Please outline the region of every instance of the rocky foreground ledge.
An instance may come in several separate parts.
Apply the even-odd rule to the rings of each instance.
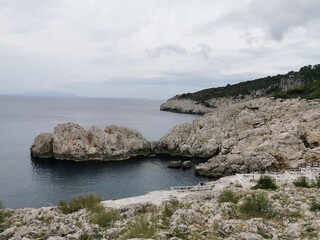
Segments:
[[[8,209],[2,210],[5,217],[0,224],[0,240],[29,240],[38,239],[61,240],[79,240],[84,239],[93,240],[98,239],[111,240],[116,239],[120,240],[131,239],[179,240],[186,239],[194,240],[205,239],[251,240],[256,239],[320,239],[320,185],[310,188],[297,187],[293,185],[291,181],[281,181],[276,183],[278,189],[274,190],[251,189],[257,183],[250,181],[242,185],[237,180],[236,176],[229,176],[209,184],[213,189],[201,191],[178,193],[171,191],[160,191],[138,197],[102,202],[107,211],[98,218],[89,209],[82,209],[75,212],[65,214],[58,207],[28,208],[12,210]],[[277,175],[278,180],[282,176]]]

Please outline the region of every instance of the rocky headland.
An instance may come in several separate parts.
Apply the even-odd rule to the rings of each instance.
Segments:
[[[166,135],[158,141],[154,151],[158,153],[167,153],[175,156],[206,157],[210,158],[207,162],[196,167],[196,174],[217,177],[233,174],[238,172],[242,173],[275,169],[294,168],[303,163],[320,160],[320,102],[316,100],[309,100],[291,99],[285,100],[265,98],[260,98],[240,103],[234,104],[224,108],[218,108],[202,117],[193,121],[176,126]]]
[[[214,111],[215,108],[224,108],[234,104],[262,97],[268,97],[295,98],[299,97],[309,99],[320,98],[320,93],[318,90],[320,86],[320,64],[312,66],[311,65],[302,67],[299,71],[291,71],[286,74],[279,74],[275,76],[270,76],[253,80],[246,81],[231,85],[229,84],[223,87],[218,87],[205,89],[192,93],[185,93],[174,96],[161,105],[160,110],[183,113],[203,114]]]

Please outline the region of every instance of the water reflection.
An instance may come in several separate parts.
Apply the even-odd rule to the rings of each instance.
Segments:
[[[163,158],[155,157],[153,158],[140,158],[122,161],[115,161],[107,162],[93,161],[79,162],[48,159],[32,159],[33,173],[33,177],[39,188],[45,189],[45,191],[51,193],[49,199],[45,196],[41,196],[41,199],[46,199],[47,202],[56,202],[62,199],[68,199],[73,196],[82,194],[93,193],[101,195],[103,199],[114,199],[139,195],[151,191],[163,189],[169,189],[171,186],[197,184],[205,180],[205,178],[195,176],[193,168],[184,171],[180,169],[173,169],[167,168],[166,163],[173,158]],[[195,165],[205,160],[193,159],[192,161]]]

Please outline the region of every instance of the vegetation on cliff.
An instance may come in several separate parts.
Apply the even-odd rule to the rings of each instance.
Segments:
[[[213,98],[236,97],[243,97],[247,95],[255,95],[264,96],[268,95],[271,96],[276,95],[279,97],[295,97],[300,96],[304,98],[315,98],[320,96],[319,90],[315,89],[320,86],[320,64],[312,66],[310,65],[302,67],[299,71],[291,71],[286,74],[279,74],[275,76],[270,76],[254,80],[242,82],[235,84],[231,85],[229,84],[224,87],[211,88],[192,93],[188,93],[177,95],[177,99],[189,99],[197,102],[201,104],[208,105],[205,101],[209,100]],[[300,87],[288,91],[282,95],[280,94],[283,90],[281,84],[285,80],[298,81],[304,84]]]
[[[286,91],[277,93],[274,96],[277,98],[299,98],[297,97],[308,99],[313,99],[320,98],[320,76],[319,79],[312,82],[303,83],[305,84],[295,87]]]
[[[70,214],[78,211],[82,209],[86,209],[90,214],[90,221],[91,223],[99,225],[101,227],[107,227],[111,225],[112,223],[120,218],[120,215],[118,211],[114,209],[108,210],[107,210],[102,206],[101,201],[102,200],[100,196],[95,195],[91,194],[89,194],[85,196],[74,197],[68,202],[64,200],[61,200],[58,204],[58,209],[59,209],[65,214]]]

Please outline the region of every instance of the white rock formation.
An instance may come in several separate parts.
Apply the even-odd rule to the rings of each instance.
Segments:
[[[66,123],[64,124],[58,124],[54,129],[54,134],[42,133],[36,137],[34,143],[31,147],[31,154],[33,157],[44,158],[52,157],[56,159],[71,160],[81,161],[82,160],[121,160],[136,156],[148,156],[151,152],[151,144],[146,140],[142,136],[138,131],[128,129],[123,127],[111,126],[107,127],[104,131],[96,127],[92,127],[88,130],[85,129],[78,124],[70,123]]]

